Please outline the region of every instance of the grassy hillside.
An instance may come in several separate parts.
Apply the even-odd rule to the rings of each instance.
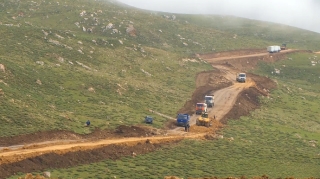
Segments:
[[[254,111],[249,115],[238,120],[229,121],[228,126],[220,133],[225,138],[211,141],[202,141],[186,140],[176,146],[167,148],[145,155],[140,155],[134,158],[128,157],[116,161],[108,160],[93,164],[51,171],[54,177],[67,178],[114,178],[114,175],[118,178],[161,178],[172,175],[185,178],[190,177],[204,177],[209,176],[226,177],[230,176],[239,177],[243,176],[250,177],[266,175],[272,178],[283,178],[287,177],[302,178],[314,177],[319,178],[320,155],[319,151],[320,133],[320,120],[319,116],[320,98],[319,94],[320,76],[320,69],[319,58],[311,54],[293,54],[283,61],[272,64],[261,64],[259,69],[255,72],[262,75],[267,75],[277,81],[278,89],[274,90],[269,97],[261,98],[262,107]],[[271,74],[276,69],[280,69],[280,74]],[[313,67],[312,62],[317,62]]]
[[[154,12],[143,11],[125,6],[115,1],[67,0],[62,2],[50,0],[16,1],[11,0],[0,2],[0,33],[2,37],[0,41],[0,63],[6,68],[0,72],[1,105],[0,136],[16,135],[22,133],[28,133],[40,130],[65,129],[88,134],[88,129],[83,129],[84,121],[91,119],[93,126],[104,128],[112,128],[120,124],[141,124],[149,108],[173,116],[191,95],[195,87],[194,78],[199,71],[210,70],[210,66],[199,59],[193,62],[184,59],[193,57],[195,53],[203,53],[233,49],[256,48],[264,48],[269,45],[283,41],[269,36],[262,38],[244,32],[241,24],[234,24],[235,21],[245,21],[251,24],[258,23],[252,31],[268,31],[271,35],[275,26],[258,26],[265,23],[240,19],[228,18],[221,20],[219,16],[206,17],[166,14]],[[278,34],[288,34],[297,41],[294,45],[301,46],[307,49],[320,49],[313,41],[319,39],[320,35],[306,31],[299,35],[300,30],[282,26],[278,29],[286,28]],[[157,116],[154,125],[159,128],[167,120]],[[305,35],[311,38],[313,43],[305,43]]]

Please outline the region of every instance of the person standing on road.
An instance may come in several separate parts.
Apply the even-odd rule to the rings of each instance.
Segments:
[[[183,127],[185,127],[185,131],[186,133],[188,129],[187,126],[189,124],[187,124]]]
[[[186,126],[187,128],[187,132],[191,131],[190,130],[190,126],[188,122]]]

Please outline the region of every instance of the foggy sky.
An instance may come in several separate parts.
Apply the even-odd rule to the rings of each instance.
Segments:
[[[129,5],[143,9],[174,13],[193,14],[209,14],[230,15],[247,18],[278,23],[289,25],[313,31],[320,33],[320,0],[117,0]]]

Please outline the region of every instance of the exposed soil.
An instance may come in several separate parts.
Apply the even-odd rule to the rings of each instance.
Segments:
[[[128,126],[122,125],[113,130],[101,130],[97,128],[92,133],[83,135],[74,133],[69,131],[42,131],[34,133],[15,136],[9,137],[0,137],[0,146],[24,145],[34,143],[40,143],[46,141],[52,141],[75,140],[94,140],[110,138],[128,137],[151,136],[157,134],[154,132],[158,130],[144,126]],[[163,134],[163,131],[159,132]]]
[[[115,160],[125,156],[130,156],[139,155],[147,153],[152,152],[164,146],[173,145],[180,141],[182,139],[175,139],[177,140],[165,141],[158,143],[154,143],[146,141],[144,142],[139,142],[136,144],[108,145],[108,146],[97,148],[90,150],[69,152],[64,154],[50,153],[30,158],[17,162],[4,164],[0,165],[0,178],[3,179],[19,172],[25,173],[32,172],[40,171],[44,170],[48,168],[66,168],[77,165],[83,164],[87,164],[102,161],[108,159]]]
[[[196,89],[193,93],[191,99],[187,101],[183,107],[177,112],[180,113],[185,113],[190,114],[190,115],[195,113],[195,104],[199,102],[203,102],[204,96],[208,94],[210,94],[217,90],[225,88],[233,84],[231,82],[225,78],[221,72],[222,71],[216,70],[215,71],[205,72],[200,73],[197,75],[196,84]]]
[[[238,119],[242,116],[244,116],[250,113],[250,111],[252,111],[260,107],[259,98],[260,95],[264,95],[264,94],[260,92],[260,91],[253,87],[249,87],[251,88],[245,90],[241,92],[233,107],[220,121],[221,123],[226,124],[229,119]]]
[[[201,55],[199,56],[214,66],[214,70],[200,73],[196,77],[196,88],[192,96],[178,112],[193,114],[195,103],[201,102],[206,94],[215,94],[215,106],[209,110],[209,117],[217,116],[212,126],[208,127],[192,125],[196,122],[197,115],[192,115],[190,133],[183,132],[183,128],[177,128],[173,122],[168,122],[166,130],[153,129],[152,127],[136,126],[120,126],[114,130],[102,130],[96,129],[93,133],[86,135],[81,135],[66,131],[53,131],[41,132],[11,137],[4,137],[0,138],[0,146],[7,147],[0,152],[0,178],[9,176],[19,172],[29,172],[43,170],[49,168],[64,168],[72,166],[100,161],[106,159],[117,159],[123,156],[130,156],[134,151],[137,155],[153,151],[164,145],[175,143],[185,138],[202,139],[215,139],[215,133],[230,119],[237,119],[241,116],[246,115],[251,111],[259,107],[259,96],[263,95],[267,96],[272,89],[276,87],[276,83],[265,77],[247,73],[247,79],[246,83],[239,83],[235,82],[235,74],[256,67],[259,61],[273,62],[285,58],[285,54],[297,52],[299,50],[287,50],[283,52],[274,54],[265,53],[265,50],[259,49],[253,49],[249,50],[241,50]],[[22,147],[11,147],[19,144],[25,145]],[[55,141],[50,143],[47,141]]]

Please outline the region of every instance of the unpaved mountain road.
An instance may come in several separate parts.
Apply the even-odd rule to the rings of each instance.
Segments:
[[[24,159],[48,153],[53,153],[62,154],[73,151],[84,150],[88,150],[105,146],[113,144],[118,144],[135,145],[140,142],[144,142],[157,143],[165,141],[177,140],[182,139],[188,139],[203,138],[205,135],[205,133],[199,133],[201,134],[193,133],[183,133],[186,135],[172,136],[164,136],[142,137],[136,137],[117,139],[111,139],[95,141],[94,142],[86,141],[67,144],[58,144],[45,146],[37,148],[24,148],[22,149],[2,151],[0,154],[1,158],[0,159],[0,164],[16,162]],[[36,145],[32,147],[37,147]]]
[[[25,144],[24,147],[18,146],[8,146],[0,151],[0,170],[2,165],[5,165],[15,163],[19,166],[19,161],[22,162],[26,159],[31,159],[38,156],[41,156],[52,153],[61,154],[83,151],[89,151],[115,144],[128,145],[136,145],[139,143],[144,143],[149,140],[154,143],[168,141],[173,141],[188,138],[202,138],[208,133],[214,133],[217,129],[214,127],[207,128],[202,126],[195,126],[196,118],[200,115],[192,115],[191,122],[191,132],[189,133],[183,132],[183,128],[177,126],[175,129],[166,131],[166,133],[152,135],[148,135],[144,133],[140,133],[136,136],[126,136],[127,131],[122,131],[122,136],[92,141],[90,138],[85,140],[79,139],[73,140],[71,138],[57,141],[52,143],[44,141],[46,143],[34,143],[31,145]],[[213,86],[225,83],[228,82],[227,87],[222,87],[216,90],[206,91],[202,91],[204,94],[196,94],[192,95],[199,98],[196,99],[202,100],[205,93],[210,93],[215,95],[215,104],[213,108],[209,108],[209,117],[217,116],[217,120],[221,120],[224,116],[232,110],[240,94],[245,90],[252,87],[257,88],[261,84],[256,84],[256,80],[260,83],[265,83],[266,78],[261,78],[257,80],[258,76],[252,76],[248,75],[246,83],[239,83],[235,81],[235,73],[240,72],[239,68],[234,68],[241,63],[241,67],[253,68],[256,63],[252,63],[263,56],[266,56],[265,60],[271,60],[268,62],[273,62],[279,55],[278,59],[282,59],[284,53],[282,53],[273,54],[271,58],[270,55],[265,53],[252,54],[247,56],[228,56],[216,58],[212,58],[204,59],[213,66],[214,70],[211,72],[205,72],[198,75],[196,83],[197,83],[197,88],[212,82]],[[287,50],[285,53],[297,52],[295,50]],[[18,168],[12,172],[26,171]],[[132,129],[131,132],[137,132],[137,129]],[[79,155],[79,162],[83,161]],[[246,58],[251,58],[247,62]],[[242,54],[247,53],[244,50]],[[246,60],[244,64],[242,59]],[[68,140],[72,140],[65,143],[63,143]]]

